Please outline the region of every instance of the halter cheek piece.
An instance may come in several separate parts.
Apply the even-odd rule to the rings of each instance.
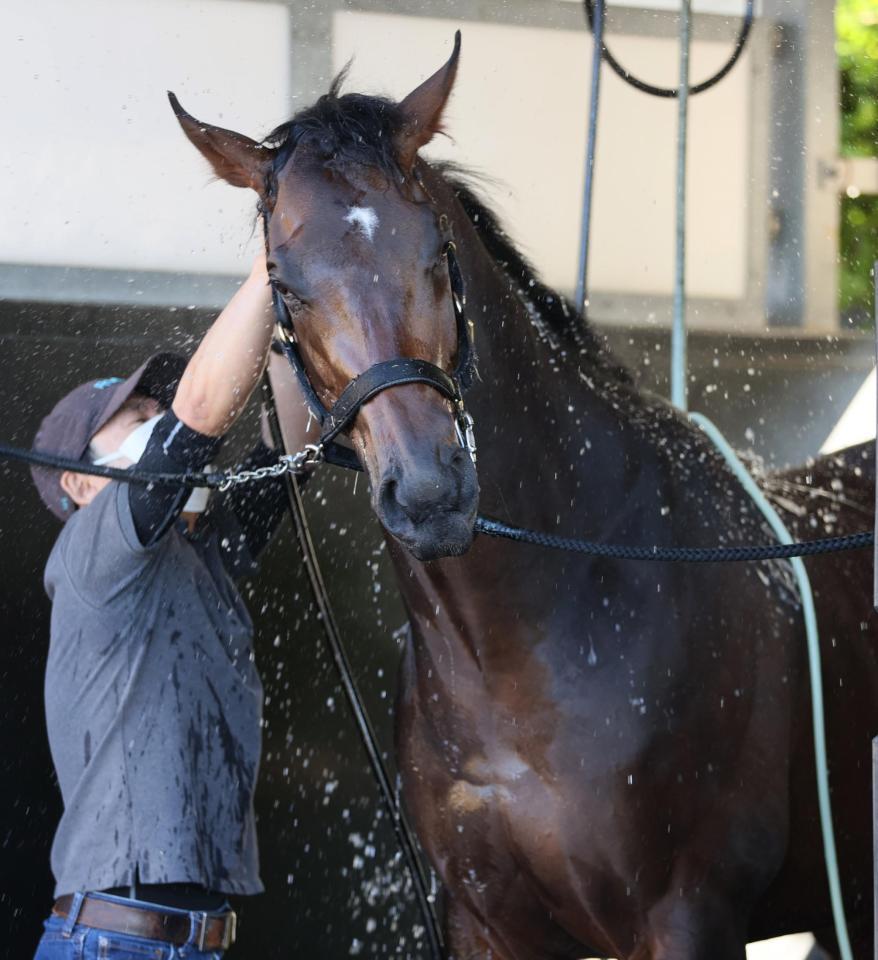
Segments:
[[[472,418],[464,407],[463,390],[470,386],[476,370],[473,327],[464,314],[465,296],[462,275],[456,258],[454,242],[450,239],[445,242],[443,254],[447,262],[457,333],[457,366],[451,375],[428,360],[406,357],[377,362],[350,381],[330,409],[325,407],[313,386],[304,365],[291,316],[276,285],[272,282],[272,293],[277,322],[277,343],[295,372],[310,409],[321,425],[321,437],[310,449],[312,460],[322,460],[352,469],[363,469],[354,451],[335,442],[336,436],[352,424],[362,406],[382,391],[405,384],[422,383],[434,388],[452,404],[458,441],[475,463],[476,447]]]

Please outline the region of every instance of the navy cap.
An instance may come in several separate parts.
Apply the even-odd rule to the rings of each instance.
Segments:
[[[164,407],[170,407],[187,362],[184,356],[169,352],[161,352],[153,355],[128,378],[110,377],[93,380],[80,385],[60,400],[41,424],[33,443],[34,450],[88,462],[87,451],[92,438],[135,393],[154,398]],[[60,484],[61,470],[32,465],[31,473],[41,499],[58,518],[65,520],[75,512],[76,506],[65,493]]]

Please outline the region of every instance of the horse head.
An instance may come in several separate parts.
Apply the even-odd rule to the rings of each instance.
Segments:
[[[460,34],[449,62],[400,102],[354,94],[338,95],[343,73],[325,96],[258,143],[238,133],[205,124],[186,113],[171,94],[171,102],[185,133],[224,181],[256,191],[266,224],[267,264],[271,280],[289,312],[304,366],[318,399],[329,410],[348,384],[379,362],[417,357],[451,374],[458,360],[459,340],[446,252],[448,220],[428,193],[419,172],[418,152],[436,133],[457,72]],[[427,383],[408,383],[381,390],[364,403],[348,427],[349,436],[369,477],[373,507],[384,527],[418,559],[426,560],[464,553],[471,543],[478,499],[478,483],[472,459],[459,439],[453,402]]]

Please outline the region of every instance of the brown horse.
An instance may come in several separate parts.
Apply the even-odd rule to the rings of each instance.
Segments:
[[[438,129],[457,69],[458,46],[447,64],[400,103],[332,90],[261,142],[196,121],[176,105],[182,128],[223,179],[256,190],[266,217],[270,271],[292,315],[307,373],[327,406],[354,376],[381,360],[413,356],[452,370],[458,345],[442,241],[453,231],[480,355],[480,378],[466,396],[479,439],[479,475],[457,442],[449,402],[428,385],[411,384],[383,391],[363,407],[348,432],[370,480],[374,510],[386,530],[412,626],[398,699],[398,751],[405,796],[425,848],[446,889],[449,955],[460,960],[570,960],[591,954],[645,960],[742,960],[746,941],[803,929],[829,930],[830,914],[816,808],[804,629],[785,564],[677,565],[600,560],[471,535],[475,510],[531,528],[628,543],[731,545],[771,540],[753,505],[703,435],[663,401],[638,391],[587,325],[537,278],[469,187],[417,155]],[[843,884],[858,957],[871,955],[870,739],[878,730],[878,671],[867,552],[809,561],[823,636],[832,783]],[[865,446],[765,482],[787,509],[794,534],[806,537],[866,528],[871,523],[875,459]]]

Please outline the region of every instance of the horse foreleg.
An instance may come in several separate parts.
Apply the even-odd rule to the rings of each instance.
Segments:
[[[479,920],[459,901],[449,898],[446,907],[446,944],[448,960],[508,960],[507,956],[499,951],[488,939],[488,933]]]
[[[710,899],[702,896],[690,899],[673,893],[661,901],[649,912],[648,927],[643,943],[628,960],[746,960],[746,942],[745,923],[723,898]]]

